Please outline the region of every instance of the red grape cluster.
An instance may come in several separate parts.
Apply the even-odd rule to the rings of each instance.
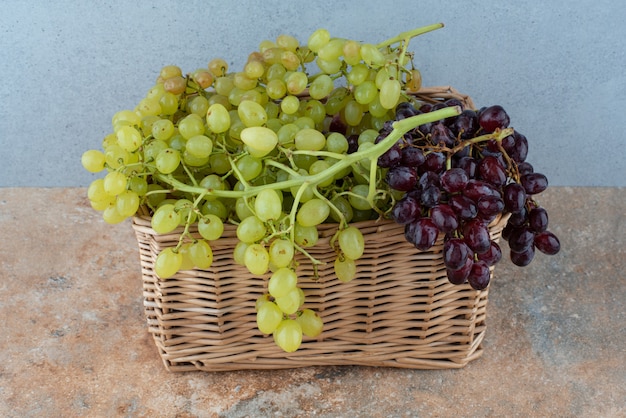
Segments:
[[[534,172],[532,165],[525,161],[528,153],[528,142],[525,136],[509,127],[510,118],[501,106],[496,105],[476,110],[464,108],[458,116],[419,126],[408,133],[379,158],[378,165],[387,170],[385,180],[389,187],[401,194],[390,212],[392,219],[405,226],[405,238],[422,252],[433,246],[440,233],[445,234],[443,256],[449,281],[454,284],[468,283],[475,289],[480,290],[488,287],[491,267],[502,259],[502,251],[499,245],[491,239],[488,226],[500,216],[511,214],[502,235],[509,243],[511,261],[518,266],[528,265],[532,261],[536,249],[546,254],[556,254],[561,247],[558,238],[548,230],[548,214],[532,197],[548,187],[546,175]],[[396,111],[396,121],[447,106],[462,106],[456,98],[435,104],[422,104],[419,108],[408,102],[400,104]],[[393,127],[391,121],[380,130],[378,141],[384,139]]]

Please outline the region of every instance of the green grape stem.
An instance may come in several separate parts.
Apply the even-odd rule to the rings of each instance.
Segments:
[[[337,162],[325,170],[316,174],[302,176],[274,183],[255,186],[246,185],[243,190],[208,190],[204,188],[187,184],[178,180],[170,174],[165,175],[156,173],[154,175],[157,179],[168,184],[177,190],[194,194],[206,194],[218,197],[234,198],[254,196],[264,189],[286,190],[295,187],[299,187],[306,183],[311,187],[324,182],[346,168],[365,159],[369,159],[375,162],[386,151],[409,131],[420,125],[459,115],[462,111],[459,106],[452,106],[404,119],[393,123],[393,129],[387,137],[372,147],[337,158]],[[376,167],[373,163],[370,167]]]
[[[396,36],[388,39],[378,44],[376,48],[383,48],[394,44],[399,42],[406,41],[420,35],[439,29],[444,27],[444,23],[438,23],[430,25],[403,32]]]

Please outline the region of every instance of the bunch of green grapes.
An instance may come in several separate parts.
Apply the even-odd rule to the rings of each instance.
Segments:
[[[395,115],[394,110],[399,103],[415,100],[410,95],[421,87],[421,77],[406,49],[411,38],[443,26],[433,25],[408,32],[377,45],[333,37],[324,28],[315,31],[304,45],[288,34],[261,43],[240,71],[230,71],[224,59],[212,59],[206,67],[185,75],[177,65],[163,67],[154,85],[133,110],[122,110],[112,117],[113,132],[104,138],[101,150],[88,150],[82,157],[83,166],[90,172],[107,171],[104,177],[92,181],[87,193],[93,208],[101,211],[105,222],[118,223],[144,209],[151,215],[151,226],[158,234],[181,232],[178,244],[159,253],[153,266],[158,277],[166,280],[182,269],[209,269],[213,260],[211,242],[221,239],[225,223],[237,225],[237,242],[232,257],[256,276],[269,276],[267,294],[257,301],[257,322],[261,333],[273,334],[276,344],[289,353],[299,348],[303,334],[313,338],[323,330],[320,316],[305,307],[305,294],[298,286],[296,253],[303,253],[313,264],[320,263],[306,251],[318,242],[318,226],[327,221],[339,225],[331,243],[337,255],[334,267],[338,279],[346,282],[355,278],[358,260],[364,253],[363,235],[350,223],[386,216],[398,196],[384,182],[384,169],[377,166],[378,157],[418,125],[456,115],[460,110],[449,108],[395,122],[393,131],[382,140],[377,133]],[[197,225],[200,237],[190,234],[190,225]]]

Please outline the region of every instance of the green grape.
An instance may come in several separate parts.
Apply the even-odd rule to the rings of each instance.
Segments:
[[[246,128],[243,122],[237,117],[237,118],[232,120],[228,134],[230,137],[230,139],[241,140],[241,132]]]
[[[221,177],[215,174],[209,174],[200,181],[199,186],[208,190],[210,192],[205,196],[205,200],[214,200],[218,197],[212,194],[213,191],[221,191],[227,189],[227,182],[223,181]]]
[[[316,60],[316,63],[323,72],[327,74],[334,74],[338,73],[341,69],[342,65],[342,61],[338,59],[332,60],[325,60],[318,57]]]
[[[328,61],[337,60],[342,55],[345,42],[345,40],[340,38],[333,38],[325,45],[318,51],[318,56],[322,59]]]
[[[156,139],[149,142],[143,147],[144,161],[147,162],[152,162],[156,160],[156,156],[162,151],[168,147],[168,143],[163,140]]]
[[[368,43],[365,43],[361,45],[360,51],[363,62],[368,66],[373,67],[379,67],[384,65],[386,61],[385,57],[380,50],[377,49],[376,46]]]
[[[344,255],[352,260],[356,260],[363,256],[364,248],[364,238],[360,230],[352,225],[338,232],[338,238],[339,246]]]
[[[238,264],[242,266],[245,266],[245,254],[247,250],[250,245],[241,241],[239,241],[235,246],[234,250],[233,251],[233,260]]]
[[[309,118],[313,121],[315,125],[311,127],[315,127],[323,122],[327,116],[325,106],[321,101],[312,99],[305,102],[304,108],[302,110],[305,118]]]
[[[294,314],[298,310],[301,305],[300,302],[301,302],[300,295],[298,288],[294,286],[287,292],[283,296],[279,297],[275,297],[275,301],[278,306],[282,312],[288,315]]]
[[[354,213],[352,207],[349,202],[345,197],[337,195],[331,199],[331,203],[342,213],[345,220],[348,224],[352,220]],[[330,210],[330,217],[334,222],[338,223],[342,220],[335,210]]]
[[[141,126],[141,116],[134,111],[130,110],[122,110],[117,112],[116,112],[112,118],[112,126],[122,125],[133,126]]]
[[[224,224],[222,220],[217,215],[208,213],[202,216],[198,223],[198,231],[201,236],[205,239],[211,241],[218,240],[222,236],[224,229]]]
[[[358,140],[358,144],[360,145],[364,143],[370,143],[374,144],[379,134],[377,130],[373,129],[366,129],[359,134]]]
[[[330,208],[327,202],[321,199],[315,198],[303,203],[296,215],[296,220],[298,224],[305,227],[309,227],[318,225],[325,221],[328,217],[330,213]]]
[[[263,167],[261,160],[257,158],[247,155],[245,155],[236,162],[236,166],[242,176],[244,180],[249,181],[255,178],[261,174]],[[252,129],[251,127],[247,129]]]
[[[331,93],[326,102],[326,113],[329,115],[337,115],[345,106],[352,96],[349,90],[345,87],[338,87]]]
[[[273,189],[262,189],[257,195],[254,204],[256,216],[262,221],[266,222],[270,220],[276,220],[282,215],[282,203],[280,193]]]
[[[203,96],[196,96],[189,101],[187,106],[190,112],[199,116],[202,117],[206,116],[209,107],[209,103],[208,99]]]
[[[293,51],[295,52],[299,46],[299,41],[294,37],[290,35],[284,34],[282,34],[277,37],[276,41],[276,45],[286,50]]]
[[[209,159],[208,155],[207,157],[198,157],[190,153],[188,150],[184,150],[183,154],[182,155],[182,161],[183,161],[185,165],[192,167],[199,167],[206,166],[208,163]]]
[[[236,72],[233,77],[233,83],[235,88],[242,90],[250,90],[257,86],[257,79],[251,79],[246,76],[244,72]]]
[[[258,312],[261,306],[266,303],[271,301],[271,297],[268,293],[264,293],[256,299],[255,304],[255,311]]]
[[[176,211],[180,214],[181,218],[180,225],[185,225],[187,222],[192,223],[197,220],[197,214],[194,210],[193,203],[187,199],[182,198],[175,201],[174,206]]]
[[[279,129],[283,126],[283,124],[279,119],[275,118],[270,118],[266,124],[266,127],[277,133],[278,133]]]
[[[326,140],[326,149],[331,152],[341,154],[347,153],[348,148],[349,144],[346,138],[342,133],[336,132],[331,132],[328,136]]]
[[[301,63],[299,58],[297,54],[292,51],[283,51],[280,56],[280,63],[289,71],[293,71],[297,70]]]
[[[363,107],[355,100],[351,100],[346,103],[344,110],[344,114],[345,118],[347,124],[351,126],[357,126],[360,124],[363,117]]]
[[[388,79],[382,83],[382,85],[380,88],[379,99],[382,106],[386,109],[390,109],[394,108],[397,104],[400,97],[401,89],[401,84],[398,80],[392,79]]]
[[[106,159],[104,153],[98,150],[88,150],[83,153],[81,157],[81,162],[84,168],[88,171],[94,173],[101,172],[104,168]]]
[[[166,115],[171,115],[175,114],[178,109],[179,103],[177,95],[171,92],[165,92],[160,98],[158,103],[161,109],[160,114]],[[155,115],[159,114],[159,113],[154,113]]]
[[[371,142],[363,142],[358,146],[357,151],[361,152],[365,152],[367,149],[371,148],[376,145],[375,144]],[[364,170],[368,171],[370,167],[370,158],[364,158],[359,161],[359,164],[362,166]],[[366,178],[365,183],[369,182]]]
[[[224,222],[228,218],[230,209],[226,207],[226,206],[219,198],[214,200],[208,200],[203,203],[201,207],[201,212],[203,215],[207,215],[211,214],[216,216]]]
[[[116,143],[110,145],[106,147],[105,152],[105,161],[107,166],[112,169],[117,169],[123,166],[128,164],[130,159],[130,154],[120,146]]]
[[[112,196],[116,196],[126,190],[127,186],[128,179],[126,175],[121,172],[117,171],[110,171],[104,178],[104,191],[108,194]]]
[[[248,216],[240,222],[236,230],[237,238],[241,241],[249,243],[253,243],[258,241],[265,237],[267,230],[262,220],[255,216]]]
[[[130,190],[126,190],[116,196],[116,208],[119,214],[124,217],[129,217],[134,215],[137,211],[139,207],[140,201],[139,197],[136,192]]]
[[[334,270],[336,275],[339,280],[345,283],[349,282],[355,278],[357,270],[356,264],[354,260],[344,257],[339,256],[335,259],[334,266]]]
[[[244,255],[244,263],[249,272],[255,275],[263,275],[268,271],[269,267],[269,256],[268,252],[262,244],[254,243],[256,244],[250,244],[246,249]]]
[[[288,267],[291,263],[294,257],[294,247],[292,243],[287,239],[283,239],[277,238],[272,241],[269,248],[270,261],[275,267],[279,268]]]
[[[316,160],[309,166],[309,175],[315,175],[321,173],[330,168],[330,164],[325,160]],[[334,181],[334,176],[328,176],[328,178],[318,183],[318,187],[326,187],[331,185]]]
[[[155,122],[161,119],[159,116],[155,115],[150,115],[142,117],[140,132],[146,137],[150,135],[152,131],[152,127]]]
[[[300,347],[302,340],[302,330],[300,324],[296,321],[292,319],[283,319],[273,333],[275,343],[286,352],[295,352]]]
[[[364,184],[359,184],[352,187],[351,192],[348,199],[353,208],[360,210],[366,210],[371,209],[371,206],[367,199],[369,192],[369,186]]]
[[[163,67],[162,67],[159,75],[164,80],[178,76],[182,76],[182,72],[181,68],[175,65],[167,65]]]
[[[181,119],[178,123],[178,130],[183,138],[188,139],[194,136],[204,134],[205,130],[203,118],[195,114],[190,114]]]
[[[181,135],[179,133],[175,133],[169,140],[168,142],[169,144],[169,148],[171,148],[181,152],[184,151],[186,143],[187,140]]]
[[[159,234],[165,234],[171,232],[178,227],[181,221],[181,216],[179,212],[177,212],[173,204],[163,204],[156,209],[151,219],[151,226],[153,230]]]
[[[155,159],[156,168],[163,174],[169,174],[175,171],[178,167],[181,161],[180,151],[172,148],[168,148],[159,152]]]
[[[297,95],[303,92],[307,86],[308,78],[306,74],[302,72],[293,72],[289,74],[286,80],[287,91],[292,95]]]
[[[209,157],[211,153],[213,148],[213,144],[210,138],[204,135],[197,135],[188,139],[186,143],[186,151],[196,158],[204,159]]]
[[[287,92],[287,88],[285,83],[279,78],[275,79],[271,79],[266,86],[266,91],[268,95],[271,99],[277,100],[283,98]]]
[[[177,252],[175,252],[173,248],[166,248],[158,254],[154,266],[154,270],[158,277],[162,279],[166,279],[171,277],[178,272],[182,264],[183,258],[181,254]]]
[[[323,322],[320,316],[314,311],[310,309],[305,309],[296,317],[296,321],[300,324],[303,334],[310,338],[314,338],[320,335],[323,329]]]
[[[291,291],[295,289],[297,284],[297,277],[296,272],[289,268],[283,267],[277,269],[271,276],[268,282],[268,293],[275,298],[279,298],[287,295]]]
[[[334,83],[331,77],[325,74],[321,74],[313,80],[309,87],[309,95],[314,99],[322,99],[328,96],[332,91],[334,87]]]
[[[209,129],[214,133],[221,133],[225,132],[229,130],[231,125],[231,121],[229,113],[227,109],[223,104],[219,103],[213,103],[207,111],[206,118],[207,125]]]
[[[226,153],[220,152],[215,152],[210,155],[209,162],[211,168],[215,173],[219,175],[223,175],[229,172],[231,168],[230,162]]]
[[[350,70],[346,76],[348,82],[354,86],[357,86],[364,82],[368,79],[370,72],[369,68],[365,64],[359,63],[360,64],[353,65]]]
[[[263,62],[258,60],[251,60],[246,63],[244,67],[243,72],[246,77],[250,79],[257,79],[263,76],[265,69]]]
[[[102,217],[105,222],[109,224],[116,224],[121,222],[127,218],[122,215],[117,211],[117,207],[115,203],[115,200],[111,200],[108,205],[104,208],[102,213]]]
[[[278,138],[278,142],[282,145],[286,145],[294,142],[295,136],[300,129],[298,126],[293,123],[289,123],[282,126],[277,133]]]
[[[151,132],[153,137],[158,140],[165,141],[172,137],[175,131],[174,124],[168,119],[160,119],[152,124]]]
[[[305,116],[299,116],[293,123],[301,129],[299,130],[308,129],[315,130],[315,122],[312,118]],[[300,102],[302,108],[303,102]]]
[[[228,69],[228,64],[224,59],[220,58],[213,58],[208,64],[208,68],[211,74],[215,77],[223,77],[227,73]]]
[[[212,250],[210,246],[206,241],[202,240],[198,240],[190,246],[189,250],[189,254],[190,258],[194,265],[200,269],[206,269],[210,267],[213,261],[213,254]]]
[[[368,110],[371,116],[376,117],[382,117],[388,114],[388,109],[382,106],[381,102],[380,101],[380,95],[377,95],[377,96],[373,101],[369,103],[368,108]]]
[[[328,30],[324,29],[318,29],[309,36],[307,44],[308,48],[313,52],[316,53],[329,42],[331,38]]]
[[[354,89],[354,97],[357,103],[363,105],[367,105],[373,101],[376,97],[378,93],[378,89],[373,81],[365,81],[360,84]]]
[[[361,60],[361,56],[360,51],[361,46],[359,42],[352,40],[345,40],[342,50],[342,54],[346,63],[353,66],[359,64]]]
[[[89,186],[87,192],[88,199],[92,202],[103,202],[101,201],[109,202],[112,200],[113,196],[106,192],[104,185],[104,179],[97,179],[92,181]]]
[[[240,197],[236,199],[235,208],[235,213],[241,222],[242,221],[250,216],[254,216],[254,214],[250,208],[245,198],[244,197]]]
[[[326,143],[326,139],[323,133],[320,132],[315,129],[307,128],[305,129],[301,129],[296,135],[294,139],[295,143],[295,147],[297,150],[301,150],[318,151],[323,149]]]
[[[257,311],[256,320],[258,329],[264,334],[272,334],[277,328],[283,319],[283,313],[280,309],[275,302],[269,301],[268,302],[261,304]]]
[[[256,155],[257,159],[267,154],[273,150],[278,142],[278,137],[275,132],[268,128],[260,126],[256,126],[254,127],[248,127],[241,131],[241,140],[250,148],[258,151],[261,155]]]
[[[259,127],[263,125],[267,122],[268,117],[266,112],[264,108],[260,104],[250,100],[243,100],[239,105],[237,111],[240,118],[246,127]]]
[[[301,247],[306,248],[314,246],[317,242],[319,238],[319,234],[316,226],[303,226],[297,223],[294,226],[294,239],[295,243]]]
[[[179,248],[178,252],[182,257],[182,262],[180,267],[179,270],[192,270],[195,266],[193,262],[190,257],[189,250],[192,244],[188,242],[186,243],[185,243]]]
[[[277,63],[269,66],[266,71],[265,75],[265,79],[268,84],[273,80],[283,80],[284,77],[287,71],[283,65],[279,63]]]
[[[280,106],[281,106],[282,113],[283,112],[289,115],[294,114],[299,110],[300,102],[297,96],[289,95],[283,98]]]

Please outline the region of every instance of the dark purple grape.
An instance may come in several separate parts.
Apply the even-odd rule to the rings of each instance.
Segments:
[[[358,141],[358,135],[350,135],[348,136],[347,137],[348,147],[347,154],[351,154],[357,151],[359,146]]]
[[[484,132],[488,133],[492,133],[497,129],[501,129],[505,128],[509,126],[510,121],[509,117],[503,108],[499,105],[495,105],[486,108],[480,111],[478,115],[478,121],[480,126]]]
[[[487,182],[499,187],[504,185],[507,178],[505,168],[502,166],[497,158],[493,156],[485,156],[478,164],[478,171],[481,179]]]
[[[502,256],[502,251],[499,245],[494,241],[490,241],[490,248],[486,252],[477,255],[478,259],[485,262],[488,266],[492,266],[496,264],[501,260]]]
[[[462,139],[468,139],[473,137],[476,133],[479,127],[477,115],[475,111],[470,109],[465,109],[462,113],[452,120],[449,126],[451,131],[453,135],[458,137]]]
[[[430,139],[432,144],[436,146],[440,146],[453,147],[456,141],[456,137],[448,127],[442,122],[438,122],[431,126]]]
[[[443,254],[443,260],[446,267],[451,270],[457,270],[463,267],[466,263],[469,256],[469,248],[462,238],[453,238],[448,240],[444,243]]]
[[[378,158],[378,166],[384,168],[388,168],[396,166],[400,164],[402,160],[402,152],[398,144],[394,144],[384,153]]]
[[[474,262],[471,269],[467,279],[471,287],[476,290],[482,290],[486,288],[489,284],[491,277],[491,272],[488,265],[484,262],[479,260]]]
[[[466,223],[463,230],[465,244],[477,254],[481,254],[485,252],[489,249],[491,240],[488,227],[480,219],[473,219]]]
[[[449,233],[455,230],[459,227],[459,223],[456,216],[454,211],[449,205],[445,204],[440,204],[433,207],[430,211],[430,217],[439,230],[444,233]]]
[[[451,196],[449,200],[449,204],[457,215],[461,220],[467,220],[475,218],[477,215],[477,209],[476,204],[472,200],[467,197],[460,194]]]
[[[411,196],[405,195],[402,199],[398,200],[392,209],[391,215],[395,222],[399,224],[407,224],[415,221],[419,218],[421,211],[419,203]]]
[[[329,125],[329,131],[332,132],[337,132],[342,134],[345,135],[347,131],[347,125],[341,118],[340,113],[337,113],[331,120],[331,121]]]
[[[485,196],[492,196],[501,197],[500,192],[492,185],[484,181],[473,179],[469,180],[463,193],[467,197],[476,203],[481,198]]]
[[[476,160],[472,157],[466,156],[467,157],[462,157],[457,161],[456,167],[463,169],[466,173],[469,179],[475,178],[477,171],[477,164]]]
[[[530,173],[532,174],[527,174],[521,177],[520,181],[526,192],[526,193],[531,195],[540,193],[545,190],[548,186],[548,181],[546,176],[540,173]]]
[[[523,163],[518,164],[518,171],[520,176],[523,176],[534,172],[534,168],[530,163],[526,162],[521,162]]]
[[[440,182],[440,176],[436,173],[432,171],[425,171],[419,178],[418,183],[419,187],[423,190],[430,186],[440,187],[441,183]]]
[[[548,255],[552,255],[557,254],[560,250],[560,242],[556,235],[549,231],[545,231],[535,235],[534,240],[534,244],[537,249],[543,253]]]
[[[410,167],[416,168],[425,162],[425,157],[421,149],[414,147],[408,146],[403,148],[402,149],[401,164]]]
[[[459,99],[455,98],[446,99],[444,103],[445,107],[451,107],[458,106],[462,108],[464,107],[462,101]]]
[[[533,245],[535,234],[526,227],[515,227],[509,236],[508,240],[509,246],[511,251],[519,253],[523,252],[527,249]]]
[[[467,174],[463,168],[457,168],[452,168],[446,171],[441,175],[440,180],[442,189],[449,193],[458,193],[464,190],[469,180],[469,178]]]
[[[425,251],[431,248],[437,240],[439,234],[439,230],[430,218],[423,217],[408,225],[414,225],[413,231],[413,243],[418,250]]]
[[[416,186],[417,182],[417,174],[415,169],[410,167],[404,166],[396,166],[391,168],[390,168],[386,175],[386,181],[389,186],[393,189],[401,191],[408,191],[412,189]]]
[[[494,196],[485,196],[480,199],[477,203],[477,207],[479,215],[483,218],[486,219],[490,218],[500,213],[504,210],[504,201],[500,197]]]
[[[515,213],[521,211],[524,207],[526,200],[526,192],[524,188],[521,184],[515,183],[509,183],[504,187],[503,192],[503,199],[505,206],[506,210],[511,213]]]
[[[540,233],[546,231],[548,226],[548,213],[544,208],[540,207],[536,207],[531,210],[528,214],[528,220],[530,228],[533,232]]]
[[[507,152],[508,156],[516,162],[520,163],[524,162],[527,156],[528,152],[528,142],[526,137],[522,134],[516,131],[513,134],[507,137],[502,140],[502,145],[503,149]]]
[[[431,171],[436,173],[440,173],[444,170],[446,162],[446,157],[444,153],[440,152],[432,152],[427,154],[424,162],[420,167],[422,172]]]
[[[420,202],[423,207],[427,208],[431,208],[439,203],[441,198],[441,193],[440,188],[434,185],[430,185],[425,188],[422,191]]]
[[[530,245],[525,251],[519,252],[510,251],[510,258],[513,263],[514,264],[520,267],[523,267],[529,265],[533,259],[535,254],[534,246]]]
[[[517,227],[510,223],[510,217],[509,220],[505,226],[502,231],[502,238],[507,241],[509,240],[511,233],[511,232]]]
[[[523,209],[519,211],[511,214],[507,223],[514,227],[520,227],[526,224],[528,220],[528,213],[526,209],[522,208]]]
[[[474,262],[472,258],[468,257],[463,267],[457,270],[446,269],[446,272],[449,282],[453,284],[458,285],[465,283],[471,271]]]
[[[429,103],[422,103],[418,109],[420,112],[425,113],[431,112],[433,109],[433,104]]]
[[[400,120],[408,118],[417,115],[418,111],[411,103],[407,102],[402,102],[396,107],[395,114],[395,119]]]

